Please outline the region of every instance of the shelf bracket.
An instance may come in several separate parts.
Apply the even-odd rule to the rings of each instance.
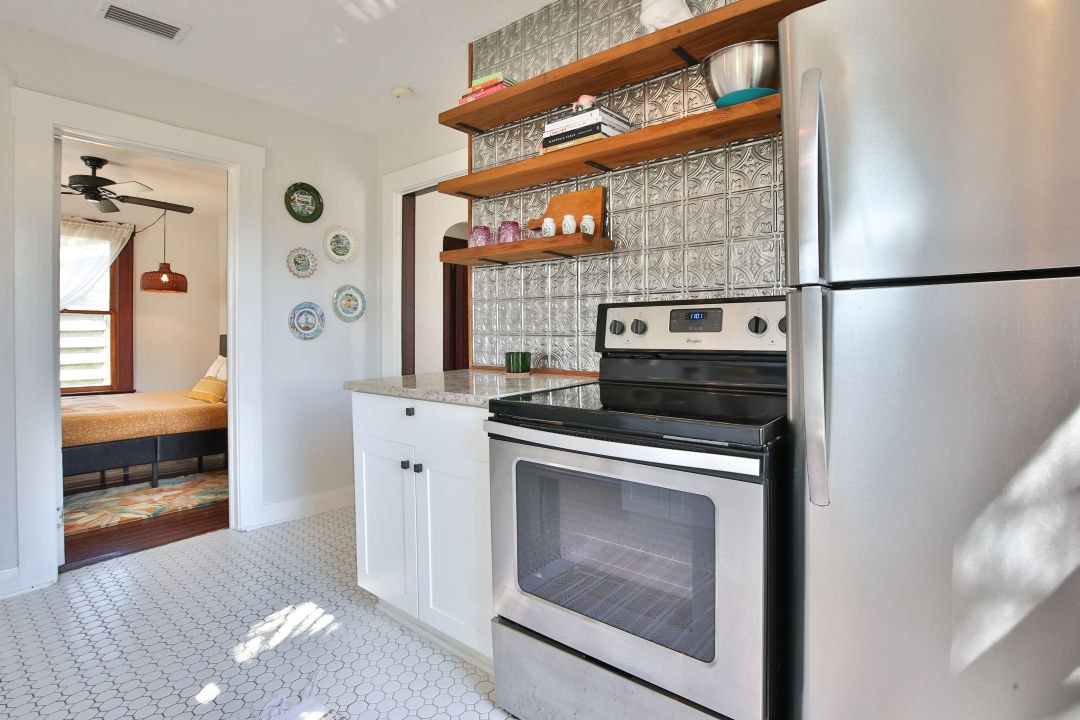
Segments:
[[[572,258],[574,256],[551,250],[545,250],[541,252],[555,256],[566,259]]]
[[[483,131],[471,125],[461,122],[456,123],[456,125],[461,128],[468,132],[476,134],[482,134]]]
[[[585,161],[585,164],[596,169],[607,173],[612,172],[612,168],[608,167],[596,162],[592,161]]]
[[[694,58],[694,56],[684,49],[680,44],[672,48],[672,51],[677,55],[689,66],[693,66],[699,64],[699,61]]]
[[[497,260],[489,258],[484,258],[482,257],[477,259],[482,262],[486,262],[502,266],[505,266],[509,264],[508,262],[504,261]]]
[[[463,197],[467,198],[471,200],[481,200],[485,197],[462,191],[458,191],[456,194]]]

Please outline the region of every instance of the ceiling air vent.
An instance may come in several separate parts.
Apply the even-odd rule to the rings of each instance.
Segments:
[[[117,22],[127,26],[171,41],[175,43],[179,42],[187,30],[185,26],[179,25],[143,14],[107,1],[100,5],[101,14],[105,19]]]

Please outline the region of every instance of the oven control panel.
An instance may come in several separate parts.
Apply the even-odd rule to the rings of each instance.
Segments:
[[[787,324],[785,297],[755,297],[711,300],[666,301],[641,303],[603,304],[598,309],[597,350],[626,350],[659,351],[683,350],[716,352],[723,351],[786,352]]]

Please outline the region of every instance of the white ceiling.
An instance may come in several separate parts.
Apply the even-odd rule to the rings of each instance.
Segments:
[[[110,162],[97,173],[118,183],[131,180],[140,182],[151,187],[151,191],[133,192],[126,189],[121,193],[195,207],[194,214],[220,218],[227,214],[227,174],[225,170],[160,157],[144,153],[64,138],[61,144],[61,177],[63,183],[72,174],[90,174],[90,170],[79,158],[84,155],[100,157]],[[64,212],[76,207],[78,214],[89,217],[141,224],[161,214],[160,210],[127,204],[117,203],[121,210],[116,213],[100,213],[95,205],[75,196],[76,205],[67,200],[64,205]]]
[[[427,113],[451,107],[467,84],[467,44],[545,5],[551,0],[325,0],[301,2],[294,0],[115,0],[124,7],[191,28],[178,44],[100,18],[99,0],[3,0],[0,4],[0,21],[54,36],[112,56],[376,135]],[[391,89],[399,84],[413,88],[416,94],[408,100],[392,100]]]

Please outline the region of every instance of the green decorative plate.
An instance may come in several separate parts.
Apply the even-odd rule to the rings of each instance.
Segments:
[[[323,213],[323,200],[318,190],[308,183],[298,182],[289,186],[284,197],[286,209],[293,218],[301,222],[308,223],[315,222]]]

